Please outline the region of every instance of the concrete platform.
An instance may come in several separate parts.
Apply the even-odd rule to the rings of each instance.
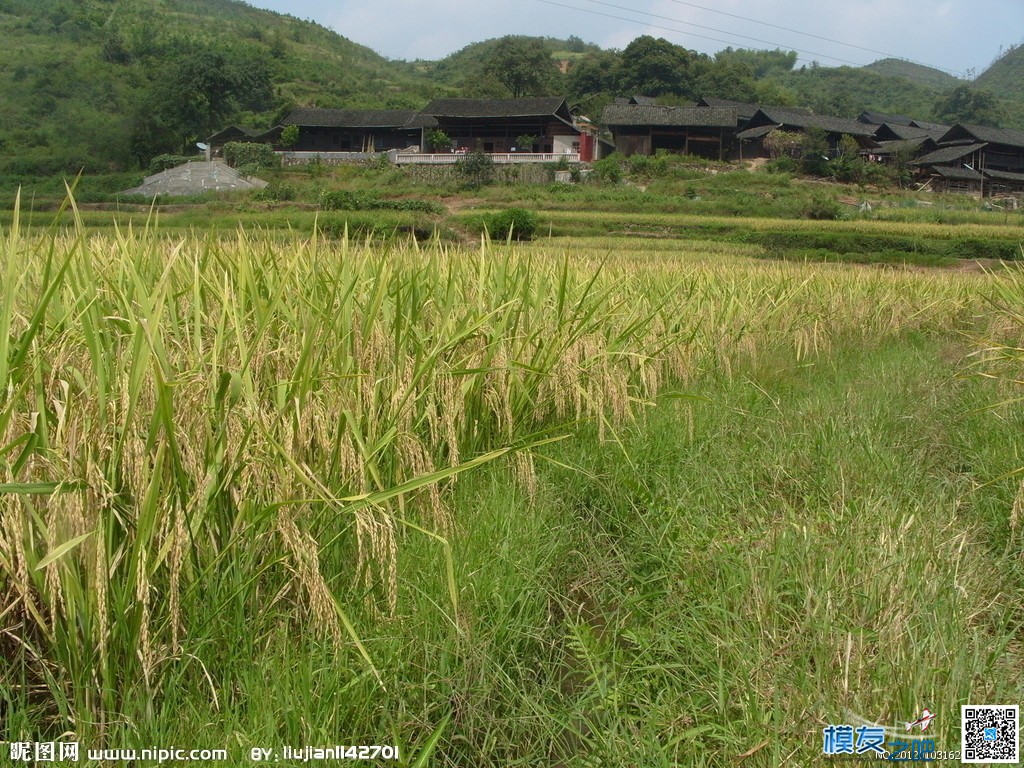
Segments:
[[[260,189],[267,186],[267,182],[251,177],[243,177],[238,172],[221,161],[192,161],[150,176],[146,177],[142,185],[122,192],[121,194],[143,196],[151,198],[157,196],[186,196],[197,195],[212,191],[219,192],[241,190]]]

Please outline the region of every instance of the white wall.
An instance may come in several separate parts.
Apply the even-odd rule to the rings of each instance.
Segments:
[[[557,135],[553,137],[553,143],[552,145],[554,154],[562,154],[568,151],[573,151],[573,143],[579,141],[579,135]]]

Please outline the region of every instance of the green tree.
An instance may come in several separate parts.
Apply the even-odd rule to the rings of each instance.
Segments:
[[[462,176],[468,188],[477,188],[489,184],[493,181],[495,172],[494,163],[490,156],[481,151],[475,150],[458,161],[455,166],[456,171]]]
[[[801,157],[803,144],[803,136],[796,132],[776,130],[765,136],[762,143],[772,159],[777,159],[781,157],[786,157],[795,159]]]
[[[516,137],[515,141],[517,150],[525,152],[533,152],[533,147],[539,140],[538,136],[530,134],[523,134]]]
[[[133,138],[133,148],[137,157],[148,160],[139,152],[159,149],[157,153],[187,149],[195,141],[210,135],[222,127],[240,110],[261,111],[273,107],[273,99],[269,70],[264,60],[254,55],[242,54],[229,55],[219,50],[186,46],[175,57],[169,72],[159,74],[147,98],[141,103]]]
[[[452,148],[452,140],[443,130],[437,129],[433,129],[427,133],[427,144],[436,152],[446,152]]]
[[[300,129],[298,125],[292,124],[283,128],[280,137],[280,145],[286,149],[289,149],[295,146],[298,142],[300,134]]]
[[[951,124],[960,122],[996,126],[1000,125],[1005,117],[1003,109],[994,95],[987,91],[974,89],[966,85],[957,87],[936,102],[934,110],[937,117],[942,121]]]
[[[551,92],[560,74],[548,50],[540,40],[514,37],[505,37],[497,45],[484,66],[484,74],[497,80],[505,87],[513,98],[545,95]]]
[[[806,130],[802,137],[801,144],[801,165],[804,173],[819,176],[829,176],[829,145],[827,135],[823,129],[813,127]]]
[[[715,62],[724,64],[744,65],[750,69],[754,77],[758,79],[792,72],[798,57],[797,51],[767,50],[735,49],[729,47],[715,54]]]
[[[703,68],[703,72],[697,80],[696,90],[702,95],[710,95],[744,101],[755,101],[757,97],[757,88],[753,72],[748,64],[739,62],[723,61],[708,62]]]
[[[661,38],[656,39],[650,36],[641,36],[632,41],[621,53],[617,77],[618,90],[624,94],[640,94],[652,96],[671,95],[692,96],[694,89],[694,63],[696,58],[690,51]]]
[[[566,84],[568,93],[573,100],[577,101],[593,95],[605,92],[612,92],[616,90],[616,73],[620,64],[620,57],[617,53],[603,51],[589,54],[575,61],[569,71]]]

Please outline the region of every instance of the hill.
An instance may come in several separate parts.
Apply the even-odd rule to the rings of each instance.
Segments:
[[[272,125],[275,117],[293,105],[416,107],[443,91],[403,62],[393,62],[315,23],[258,9],[228,0],[0,0],[0,69],[10,74],[0,81],[0,168],[9,173],[33,174],[126,167],[159,152],[175,152],[232,120],[257,128]]]
[[[477,42],[438,61],[394,62],[317,23],[254,8],[238,0],[0,0],[0,68],[9,75],[0,80],[0,176],[42,176],[79,171],[98,172],[144,166],[156,154],[181,152],[229,123],[257,129],[270,127],[295,105],[360,108],[419,108],[433,97],[453,95],[492,97],[508,95],[506,86],[486,74],[485,63],[509,37]],[[568,38],[513,38],[543,47],[554,61],[571,61],[568,77],[553,70],[543,89],[567,96],[593,114],[617,95],[643,93],[674,103],[707,95],[744,100],[805,105],[820,113],[851,116],[865,108],[931,118],[936,104],[958,81],[938,71],[894,60],[883,60],[863,69],[808,67],[793,71],[795,52],[727,50],[712,58],[645,35],[620,51],[606,51],[572,35]],[[977,80],[979,85],[1016,97],[1000,99],[1007,125],[1024,125],[1024,52],[1013,49]]]
[[[545,37],[507,36],[473,43],[437,61],[417,61],[412,64],[414,71],[434,82],[455,88],[464,96],[493,96],[502,89],[490,81],[484,73],[485,64],[504,40],[512,39],[521,42],[538,43],[547,49],[554,61],[568,60],[572,61],[580,59],[588,54],[598,54],[603,51],[600,47],[574,36],[564,39]]]
[[[933,68],[894,58],[886,58],[874,62],[861,68],[875,74],[902,78],[918,85],[937,90],[949,90],[964,82],[944,71]]]
[[[974,86],[984,89],[1010,100],[1024,101],[1024,47],[1015,46],[1010,48],[974,81]]]
[[[889,113],[905,114],[922,119],[932,119],[936,101],[944,94],[940,89],[924,86],[901,77],[853,67],[818,67],[810,66],[774,78],[780,85],[796,94],[798,103],[813,108],[817,113],[851,117],[866,109]]]

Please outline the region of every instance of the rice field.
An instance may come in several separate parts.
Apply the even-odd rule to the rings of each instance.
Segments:
[[[744,245],[588,238],[467,249],[445,244],[276,235],[165,234],[154,228],[88,229],[72,206],[72,229],[25,231],[16,213],[0,239],[0,707],[2,740],[52,741],[68,733],[97,746],[179,743],[198,732],[240,757],[262,744],[400,743],[408,765],[725,765],[763,740],[749,764],[805,764],[820,752],[821,721],[853,706],[867,717],[897,719],[924,701],[945,701],[951,741],[954,703],[976,692],[1020,699],[1020,536],[1013,462],[1019,416],[1003,382],[972,376],[972,352],[1012,370],[1020,320],[1016,276],[870,269],[753,260]],[[969,467],[945,465],[954,444],[988,458]],[[931,429],[944,432],[936,445],[917,445]],[[889,698],[885,675],[904,670]]]

